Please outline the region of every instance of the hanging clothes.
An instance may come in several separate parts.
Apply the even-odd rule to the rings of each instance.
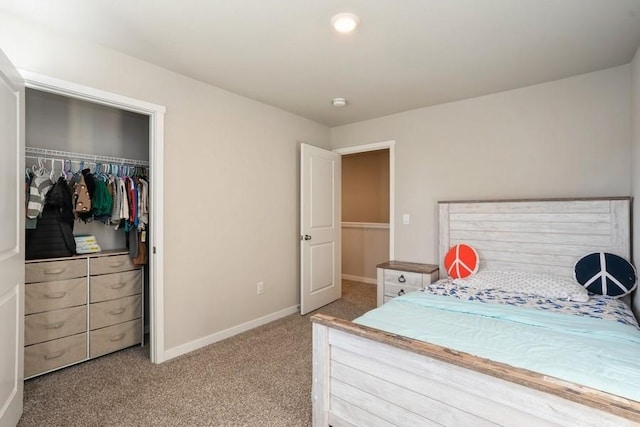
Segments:
[[[145,229],[149,222],[148,199],[149,195],[148,188],[148,182],[141,177],[137,179],[139,185],[138,198],[138,216],[139,220],[138,227],[139,231]]]
[[[91,200],[94,219],[99,220],[106,223],[109,222],[109,217],[111,212],[113,200],[108,190],[106,182],[101,179],[95,179],[94,188],[94,192]]]
[[[43,209],[46,195],[53,185],[48,175],[46,176],[35,176],[31,181],[29,197],[26,216],[32,219],[38,218]]]
[[[127,187],[127,178],[121,178],[120,181],[118,190],[121,195],[121,201],[119,217],[122,219],[127,219],[129,216],[129,197]]]
[[[26,230],[25,243],[25,258],[30,259],[55,258],[75,255],[76,251],[75,241],[73,235],[74,218],[71,194],[67,182],[61,176],[48,194],[41,217],[36,228]]]
[[[29,218],[27,215],[28,206],[29,202],[31,186],[32,180],[35,178],[35,174],[31,170],[27,169],[25,176],[25,195],[24,193],[25,199],[24,209],[25,217],[25,229],[35,229],[37,225],[37,218]]]
[[[61,160],[62,167],[59,172],[55,171],[53,159],[50,174],[43,165],[43,161],[49,160],[38,157],[38,164],[25,172],[25,229],[33,228],[33,233],[29,231],[29,257],[40,257],[54,253],[58,256],[67,256],[73,243],[69,240],[75,219],[90,223],[94,219],[114,226],[115,230],[125,229],[127,246],[131,251],[132,261],[137,265],[147,264],[148,254],[146,243],[149,220],[149,184],[145,168],[110,164],[96,164],[95,169],[84,168],[84,162],[80,161],[79,172],[71,173],[72,160]],[[46,220],[38,230],[37,218],[41,218],[46,210]],[[58,237],[49,238],[51,245],[43,245],[39,243],[58,233]],[[48,195],[56,188],[55,194],[50,199]],[[54,185],[53,181],[55,174],[59,176]],[[61,223],[66,230],[61,234]]]
[[[77,181],[74,186],[73,197],[73,209],[75,217],[85,219],[90,215],[91,211],[91,194],[90,194],[85,171],[89,171],[85,168],[79,176]]]

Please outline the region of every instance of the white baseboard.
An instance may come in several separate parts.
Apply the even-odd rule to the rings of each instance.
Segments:
[[[279,311],[230,328],[213,334],[178,346],[164,351],[165,361],[166,361],[222,340],[271,322],[292,314],[299,312],[299,304]]]
[[[371,278],[363,277],[352,275],[342,274],[342,279],[347,280],[355,281],[370,284],[377,284],[377,279],[375,278]]]

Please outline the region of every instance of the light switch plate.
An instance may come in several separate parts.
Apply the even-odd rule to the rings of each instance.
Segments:
[[[406,213],[402,215],[402,223],[406,225],[406,224],[410,224],[410,215],[407,213]]]

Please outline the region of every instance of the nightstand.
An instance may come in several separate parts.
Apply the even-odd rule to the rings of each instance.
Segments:
[[[377,305],[380,306],[393,298],[409,292],[420,290],[423,286],[435,282],[438,278],[438,265],[396,261],[391,260],[377,265]]]

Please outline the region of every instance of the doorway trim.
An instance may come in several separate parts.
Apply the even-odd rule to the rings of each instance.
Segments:
[[[360,153],[388,149],[389,151],[389,259],[393,261],[395,252],[395,208],[394,204],[395,196],[395,140],[386,141],[355,146],[334,149],[333,151],[341,155]]]
[[[150,180],[153,184],[150,193],[151,216],[150,221],[150,252],[149,297],[150,315],[150,356],[151,362],[156,364],[164,362],[166,358],[164,347],[164,309],[163,254],[164,241],[163,206],[164,189],[163,185],[164,167],[164,115],[166,111],[166,107],[144,101],[58,79],[24,70],[19,70],[25,81],[25,87],[133,112],[149,116],[149,148]]]

